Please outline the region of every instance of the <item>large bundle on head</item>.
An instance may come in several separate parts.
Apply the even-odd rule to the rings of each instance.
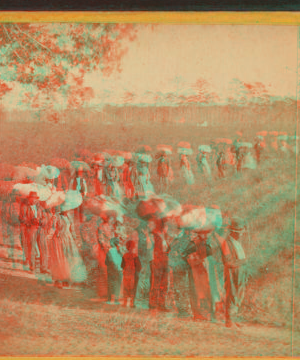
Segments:
[[[125,159],[123,160],[131,160],[132,158],[132,153],[130,152],[121,151],[119,155]]]
[[[55,191],[55,192],[51,194],[51,195],[44,203],[44,207],[47,209],[59,206],[65,202],[66,197],[66,193],[63,191]]]
[[[211,153],[212,150],[210,146],[208,145],[199,145],[198,150],[200,152]]]
[[[41,170],[41,168],[37,168],[36,170],[26,167],[16,166],[15,169],[13,180],[16,180],[21,183],[22,182],[34,182],[36,178],[39,174]]]
[[[267,137],[268,133],[267,131],[259,131],[261,132],[257,132],[256,135],[265,137],[266,135]]]
[[[38,184],[42,185],[46,185],[46,180],[51,180],[55,179],[59,176],[60,172],[58,168],[50,165],[48,166],[42,165],[42,166],[38,174],[35,178],[35,182]]]
[[[90,166],[85,162],[83,161],[73,161],[72,160],[71,165],[74,170],[77,170],[82,169],[82,171],[87,171],[87,172],[91,170]]]
[[[187,155],[192,155],[193,153],[193,151],[189,142],[186,142],[182,141],[178,143],[178,148],[177,150],[178,154]]]
[[[22,197],[28,197],[31,192],[35,192],[38,196],[40,201],[44,201],[48,200],[51,196],[51,191],[49,188],[39,184],[34,183],[24,184],[20,183],[18,183],[13,186],[13,189],[17,190]]]
[[[109,197],[102,195],[94,198],[88,198],[84,200],[83,204],[83,208],[84,212],[88,214],[92,214],[100,217],[106,221],[109,217],[113,217],[118,220],[122,221],[125,210],[121,205]]]
[[[65,195],[65,199],[63,203],[60,206],[61,211],[69,211],[77,208],[82,204],[83,200],[82,195],[76,190],[69,190]]]
[[[287,135],[280,135],[276,138],[278,138],[278,140],[283,141],[287,141],[289,138],[289,136]]]
[[[169,195],[165,194],[160,196],[154,195],[150,196],[147,200],[140,200],[136,207],[136,212],[137,216],[143,220],[147,220],[151,218],[167,219],[168,218],[175,217],[179,216],[182,210],[181,205],[174,199]]]
[[[148,163],[152,162],[152,158],[151,155],[147,154],[138,154],[140,153],[136,154],[137,158],[137,161],[140,162]]]
[[[153,149],[149,146],[147,145],[143,145],[139,147],[138,148],[136,151],[136,153],[141,154],[149,154],[152,150]]]
[[[0,180],[12,180],[14,178],[15,170],[15,166],[12,165],[7,163],[0,163]]]
[[[167,155],[171,155],[173,150],[172,146],[160,144],[158,145],[157,146],[157,150],[161,153],[163,153]]]
[[[253,148],[253,145],[251,143],[245,142],[240,142],[242,143],[237,143],[237,148],[242,149],[247,149],[245,150]]]
[[[227,138],[218,138],[214,140],[214,143],[224,145],[228,144],[228,145],[232,144],[232,140]]]
[[[120,156],[113,156],[112,159],[112,165],[115,167],[122,167],[124,163],[124,158]]]
[[[188,230],[210,232],[214,230],[222,227],[222,214],[220,209],[216,207],[214,208],[209,208],[201,206],[187,205],[183,205],[183,210],[180,216],[178,221],[180,227]]]
[[[18,166],[22,167],[26,167],[34,170],[36,170],[40,167],[36,164],[31,162],[23,162]]]

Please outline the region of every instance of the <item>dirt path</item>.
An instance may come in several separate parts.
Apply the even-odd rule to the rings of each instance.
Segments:
[[[92,290],[60,290],[34,280],[0,275],[0,281],[1,293],[2,297],[0,309],[0,338],[1,344],[0,355],[22,356],[23,355],[112,355],[153,356],[157,355],[174,356],[291,356],[291,331],[287,329],[274,328],[245,323],[241,329],[227,329],[221,321],[215,324],[207,322],[196,323],[191,320],[187,321],[178,320],[175,313],[163,314],[154,314],[142,309],[128,309],[118,306],[110,306],[101,301],[95,301],[96,297]],[[299,349],[295,346],[300,340],[298,334],[294,339],[294,355],[300,355]]]

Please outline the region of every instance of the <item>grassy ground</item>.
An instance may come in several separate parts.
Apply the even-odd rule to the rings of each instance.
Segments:
[[[6,294],[1,301],[1,337],[6,345],[0,349],[2,355],[69,355],[181,355],[272,356],[290,355],[291,346],[292,309],[295,315],[294,329],[300,332],[300,314],[297,302],[293,302],[293,286],[295,297],[299,296],[299,246],[299,236],[294,245],[295,216],[300,214],[295,202],[295,157],[282,158],[274,154],[264,158],[258,169],[241,177],[231,176],[224,180],[214,179],[212,186],[208,186],[197,174],[195,184],[188,190],[180,176],[177,153],[172,158],[175,180],[171,187],[171,194],[183,203],[188,202],[210,206],[217,203],[221,209],[245,218],[248,225],[248,231],[242,240],[248,259],[249,278],[246,297],[241,312],[241,320],[248,325],[240,332],[224,329],[223,325],[185,323],[163,316],[159,318],[150,316],[148,312],[120,310],[114,313],[105,305],[87,300],[97,295],[87,292],[82,295],[69,295],[67,303],[62,303],[67,294],[51,288],[41,288],[37,284],[22,288],[22,283],[11,287],[6,280],[0,283]],[[200,144],[217,137],[230,137],[234,131],[233,126],[201,129],[192,126],[164,125],[141,123],[130,126],[118,124],[108,125],[73,123],[64,125],[4,123],[1,129],[1,160],[15,164],[27,161],[43,164],[55,157],[71,158],[78,146],[95,151],[111,148],[133,151],[139,144],[148,144],[154,148],[159,142],[175,146],[180,141],[189,141],[195,149]],[[263,129],[260,124],[255,128],[249,128],[246,135],[250,141],[256,131]],[[293,131],[293,121],[286,126],[274,129]],[[157,185],[154,168],[152,182]],[[192,159],[192,167],[196,174],[196,164]],[[24,290],[16,292],[16,287]],[[294,267],[296,271],[293,284]],[[295,347],[295,353],[300,350]]]
[[[6,288],[5,295],[0,302],[0,336],[2,344],[0,351],[0,355],[20,356],[25,355],[38,356],[81,355],[164,356],[287,356],[291,354],[291,330],[247,323],[240,329],[225,329],[223,322],[214,324],[207,322],[196,323],[192,321],[180,321],[172,314],[155,315],[145,310],[133,310],[115,306],[110,306],[100,302],[89,301],[89,294],[72,290],[60,290],[53,288],[48,288],[31,280],[5,279],[2,276],[0,284]],[[295,345],[299,339],[296,333],[295,340]],[[294,355],[298,351],[295,346]]]

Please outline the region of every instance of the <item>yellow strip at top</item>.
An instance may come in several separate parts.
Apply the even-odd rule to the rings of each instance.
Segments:
[[[41,22],[58,22],[107,23],[153,23],[176,24],[224,24],[247,25],[252,25],[256,24],[263,25],[300,25],[300,12],[149,12],[145,11],[129,12],[70,12],[66,11],[52,12],[36,12],[0,11],[0,22],[38,23]]]

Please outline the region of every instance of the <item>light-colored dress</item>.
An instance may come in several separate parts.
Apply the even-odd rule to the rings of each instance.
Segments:
[[[85,281],[87,277],[87,272],[71,232],[71,221],[67,215],[56,215],[56,221],[55,232],[50,244],[50,252],[49,267],[53,280],[58,281],[66,281],[74,283],[80,283]]]
[[[135,189],[138,196],[141,196],[146,197],[151,195],[155,193],[154,187],[153,186],[150,180],[150,173],[148,167],[144,166],[140,166],[140,164],[138,164],[136,169],[135,180]]]
[[[211,170],[207,160],[206,154],[199,154],[198,159],[197,157],[198,170],[199,174],[204,175],[206,178],[211,179]]]
[[[185,178],[187,184],[190,185],[194,184],[194,175],[191,169],[191,167],[186,155],[181,155],[181,165],[180,163],[182,173],[184,178]]]

